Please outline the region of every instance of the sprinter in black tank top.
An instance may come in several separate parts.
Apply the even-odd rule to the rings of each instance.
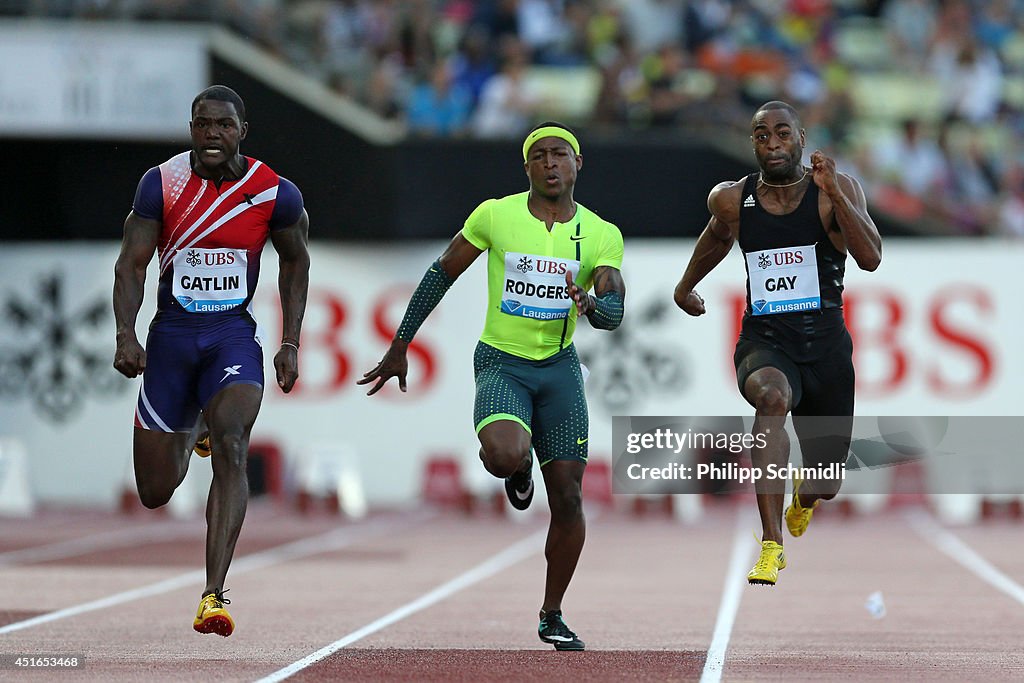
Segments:
[[[741,180],[722,182],[712,189],[707,203],[712,215],[673,294],[677,305],[692,317],[705,313],[704,300],[693,288],[723,259],[737,239],[743,251],[747,273],[747,305],[734,358],[740,392],[755,409],[754,435],[763,435],[765,447],[752,449],[752,464],[765,472],[770,464],[783,468],[789,461],[790,442],[784,428],[787,413],[791,412],[806,468],[846,462],[852,428],[854,381],[851,340],[843,319],[842,292],[847,253],[862,270],[875,271],[881,260],[881,238],[867,211],[863,190],[856,179],[836,171],[835,162],[819,150],[811,153],[809,169],[802,162],[806,139],[796,111],[785,102],[773,101],[761,106],[753,117],[751,140],[760,171]],[[785,480],[761,478],[754,487],[763,530],[761,556],[747,577],[750,584],[775,585],[779,571],[786,566],[782,532]],[[792,503],[785,511],[786,524],[793,536],[802,535],[818,502],[835,497],[842,479],[795,480]]]

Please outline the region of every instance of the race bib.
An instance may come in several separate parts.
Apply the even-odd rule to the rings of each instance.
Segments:
[[[821,309],[821,304],[815,245],[809,245],[746,253],[752,315],[763,315]]]
[[[568,294],[565,277],[566,272],[571,273],[574,281],[577,277],[580,265],[578,261],[554,257],[545,257],[506,251],[505,260],[504,286],[502,297],[501,311],[506,314],[539,320],[554,320],[567,318],[573,303]]]
[[[207,249],[191,248],[177,253],[173,260],[173,272],[172,295],[185,310],[192,313],[204,313],[228,310],[239,306],[247,297],[247,252],[243,249]]]

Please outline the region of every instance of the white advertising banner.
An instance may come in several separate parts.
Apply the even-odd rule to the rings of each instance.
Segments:
[[[119,24],[0,21],[0,135],[130,139],[188,140],[188,104],[208,83],[207,32],[197,28]]]
[[[367,246],[313,244],[310,294],[299,356],[301,379],[291,395],[282,395],[273,378],[272,348],[265,349],[267,374],[265,400],[252,439],[277,443],[292,464],[312,451],[344,451],[358,466],[370,504],[397,504],[419,496],[423,464],[431,456],[450,455],[462,460],[465,474],[482,481],[488,477],[478,462],[472,415],[474,388],[471,356],[483,323],[486,295],[485,259],[479,258],[452,288],[410,346],[408,393],[399,392],[395,381],[373,398],[354,382],[378,363],[422,274],[446,246],[441,243]],[[140,380],[124,380],[111,367],[114,346],[110,294],[118,245],[6,245],[0,252],[0,437],[18,438],[28,450],[31,480],[38,500],[113,504],[130,470],[133,414]],[[858,415],[1021,415],[1024,404],[1016,385],[1024,374],[1024,330],[1015,281],[1024,243],[942,240],[886,241],[880,270],[867,274],[848,261],[846,313],[855,342]],[[694,242],[627,240],[623,272],[627,287],[625,323],[613,334],[579,325],[576,344],[590,373],[586,386],[591,415],[591,458],[610,458],[613,415],[750,415],[736,387],[732,355],[744,302],[744,263],[737,248],[699,287],[709,312],[696,319],[675,308],[671,296]],[[269,340],[280,339],[276,254],[268,243],[254,308]],[[138,328],[142,340],[153,311],[153,270]]]

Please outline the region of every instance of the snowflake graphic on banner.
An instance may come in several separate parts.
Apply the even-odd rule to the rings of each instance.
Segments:
[[[0,399],[30,399],[40,412],[55,422],[65,422],[81,410],[88,395],[109,396],[121,394],[130,384],[114,370],[111,363],[112,351],[108,338],[111,313],[108,295],[98,295],[83,304],[70,307],[66,300],[67,287],[61,274],[42,277],[33,287],[31,293],[16,293],[8,296],[2,307],[3,327],[14,333],[7,338],[0,338]]]
[[[630,324],[621,326],[612,332],[594,335],[578,345],[580,361],[591,370],[588,392],[609,415],[628,414],[639,411],[645,402],[667,396],[675,396],[686,390],[691,381],[686,350],[661,332],[671,320],[672,311],[666,303],[658,299],[637,306],[630,315]]]

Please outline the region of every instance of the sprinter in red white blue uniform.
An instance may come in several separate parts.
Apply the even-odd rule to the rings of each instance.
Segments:
[[[260,161],[240,154],[239,147],[248,130],[242,98],[226,86],[213,86],[200,93],[192,103],[190,127],[193,148],[149,170],[140,181],[131,212],[125,222],[122,249],[115,267],[113,305],[117,327],[114,366],[127,377],[143,376],[135,415],[134,468],[141,502],[150,509],[165,505],[186,474],[193,445],[202,431],[207,454],[212,451],[213,479],[208,507],[207,582],[193,626],[197,632],[230,635],[235,625],[225,606],[223,584],[244,517],[248,494],[246,464],[249,436],[261,404],[264,379],[263,352],[250,306],[258,281],[261,252],[269,236],[279,256],[283,338],[274,360],[278,385],[287,394],[298,377],[297,353],[308,286],[308,220],[298,188]],[[144,349],[136,335],[136,320],[142,302],[146,273],[155,252],[159,263],[157,309]]]

